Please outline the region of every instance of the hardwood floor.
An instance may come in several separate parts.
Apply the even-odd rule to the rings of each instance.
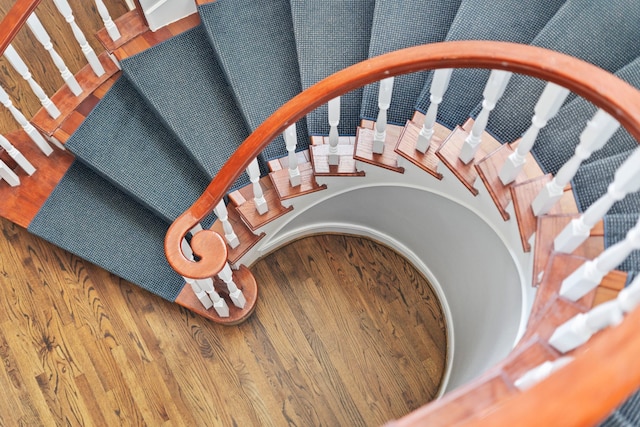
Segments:
[[[426,280],[395,252],[366,239],[325,235],[300,240],[260,260],[251,269],[261,284],[261,297],[255,315],[239,327],[221,327],[146,292],[31,235],[5,220],[0,221],[0,261],[0,425],[281,425],[376,425],[406,413],[436,395],[446,355],[445,328],[442,312]]]

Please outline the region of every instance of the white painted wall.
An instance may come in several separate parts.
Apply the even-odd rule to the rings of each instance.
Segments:
[[[193,14],[197,12],[197,7],[194,0],[140,0],[140,4],[145,14],[151,30],[155,31],[162,27],[189,15]]]
[[[471,210],[442,196],[417,188],[397,186],[374,186],[354,189],[324,200],[301,212],[275,234],[275,241],[265,242],[265,246],[276,246],[296,237],[321,231],[338,231],[370,236],[390,245],[409,258],[440,290],[449,321],[452,355],[446,392],[451,390],[473,379],[508,354],[516,341],[525,309],[521,277],[511,252],[492,228]]]

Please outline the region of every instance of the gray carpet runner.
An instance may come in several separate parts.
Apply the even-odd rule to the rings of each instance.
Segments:
[[[461,0],[376,0],[369,52],[369,58],[396,50],[417,45],[439,42],[444,40],[460,6]],[[395,77],[391,106],[387,113],[389,122],[404,125],[405,121],[412,116],[414,109],[414,103],[421,91],[428,73],[424,72]],[[365,86],[362,101],[361,117],[368,119],[375,120],[378,112],[377,104],[379,83]]]
[[[252,0],[220,0],[200,7],[199,13],[226,77],[231,86],[238,104],[251,130],[255,130],[262,122],[281,106],[301,91],[301,84],[289,0],[256,1]],[[280,135],[263,152],[267,160],[283,156],[287,153],[283,139]],[[303,118],[297,125],[299,150],[308,147],[308,137],[306,122]]]
[[[208,42],[205,30],[200,26],[183,33],[139,54],[122,61],[122,67],[126,77],[144,97],[169,130],[170,129],[209,178],[213,178],[224,163],[249,134],[241,113],[236,104],[212,49]],[[239,188],[249,183],[248,177],[244,173],[232,189]]]
[[[595,106],[582,98],[575,98],[560,109],[556,117],[549,121],[546,127],[542,129],[532,151],[533,154],[545,173],[556,173],[569,158],[574,154],[575,148],[578,144],[580,135],[587,123],[597,111]],[[611,138],[602,149],[595,152],[583,162],[584,164],[609,157],[633,149],[639,143],[621,127]],[[640,89],[640,57],[616,72],[616,76]]]
[[[97,265],[118,276],[170,301],[174,301],[184,285],[184,280],[172,270],[166,260],[163,248],[164,237],[169,225],[88,168],[76,160],[30,225],[28,231]]]
[[[166,129],[126,78],[121,77],[108,92],[66,144],[67,148],[76,155],[79,159],[161,217],[170,222],[174,220],[198,198],[209,183],[209,178],[195,163],[172,133]]]
[[[368,54],[375,0],[304,0],[306,1],[291,1],[291,11],[295,35],[302,88],[306,89],[326,77],[344,68],[366,59]],[[359,122],[359,116],[362,97],[362,88],[341,96],[341,115],[338,129],[341,135],[354,135]],[[328,135],[329,129],[326,104],[307,115],[307,126],[311,135]]]
[[[573,181],[573,191],[577,201],[580,211],[584,211],[594,202],[600,197],[607,192],[607,188],[613,180],[615,172],[619,166],[623,163],[633,150],[619,154],[581,166]],[[615,203],[611,208],[609,214],[621,214],[640,213],[640,192],[629,194],[623,199]]]
[[[640,391],[635,393],[617,410],[604,422],[601,425],[601,427],[635,427],[640,426]]]
[[[493,40],[529,44],[563,4],[566,0],[497,0],[489,2],[485,0],[463,0],[447,35],[446,41],[469,40]],[[484,87],[490,71],[470,69],[458,69],[453,72],[448,90],[439,108],[438,122],[450,128],[463,123],[481,100]],[[424,113],[430,104],[429,96],[432,74],[429,74],[414,108]]]
[[[640,56],[640,44],[636,42],[640,37],[640,2],[624,0],[568,0],[553,18],[536,37],[531,44],[568,54],[594,64],[611,72],[615,72]],[[522,75],[514,75],[509,84],[502,99],[497,105],[489,120],[488,130],[503,142],[511,142],[518,138],[529,126],[534,107],[545,85],[543,81]]]
[[[606,215],[604,219],[605,235],[605,247],[607,248],[617,243],[625,238],[628,231],[636,225],[639,217],[640,213],[635,213],[633,214],[614,214]],[[617,269],[628,272],[636,272],[640,271],[640,250],[634,250],[624,262],[617,267]]]

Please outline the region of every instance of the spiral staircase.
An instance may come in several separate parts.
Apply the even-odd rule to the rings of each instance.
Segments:
[[[198,12],[152,33],[137,9],[113,21],[105,18],[106,29],[99,34],[107,52],[96,56],[104,71],[100,76],[93,61],[75,77],[82,87],[78,96],[69,80],[27,124],[12,110],[23,130],[7,133],[3,153],[0,214],[29,231],[148,290],[219,323],[234,325],[250,317],[259,298],[258,285],[246,266],[285,243],[310,233],[338,231],[371,236],[397,249],[431,279],[444,305],[452,341],[442,398],[388,425],[595,425],[637,425],[640,371],[634,362],[640,342],[635,336],[639,260],[636,223],[639,211],[636,141],[640,132],[640,47],[636,46],[640,7],[623,1],[501,1],[488,4],[475,0],[437,1],[198,1]],[[18,0],[0,27],[0,48],[3,52],[40,2]],[[1,103],[16,110],[6,93]],[[64,16],[65,0],[55,1]]]

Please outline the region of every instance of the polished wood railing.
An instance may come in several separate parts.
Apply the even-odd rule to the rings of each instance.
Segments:
[[[563,54],[534,47],[500,42],[466,41],[441,43],[410,48],[373,58],[336,73],[301,93],[279,109],[251,134],[228,161],[198,200],[172,224],[166,236],[165,251],[170,264],[181,275],[194,278],[206,278],[217,274],[226,261],[227,251],[223,238],[211,230],[199,231],[191,240],[192,249],[199,259],[196,263],[185,256],[181,249],[182,239],[220,202],[230,186],[268,144],[291,125],[319,106],[339,96],[364,85],[396,75],[431,69],[448,68],[482,68],[502,70],[528,75],[560,85],[583,97],[613,116],[634,137],[640,141],[640,92],[602,69]],[[634,337],[634,329],[640,315],[640,310],[635,310],[620,326],[610,329],[596,338],[589,350],[578,355],[574,362],[529,390],[509,398],[491,411],[469,421],[468,425],[541,425],[539,415],[544,417],[542,424],[550,424],[562,420],[563,425],[587,425],[597,423],[634,391],[640,383],[640,367],[632,361],[640,348],[640,338]],[[429,421],[430,404],[389,425],[400,426],[423,425]],[[587,408],[572,402],[590,402]]]
[[[42,0],[17,0],[2,21],[2,25],[0,25],[0,55],[2,55],[8,46],[25,24],[30,15],[31,15]]]

